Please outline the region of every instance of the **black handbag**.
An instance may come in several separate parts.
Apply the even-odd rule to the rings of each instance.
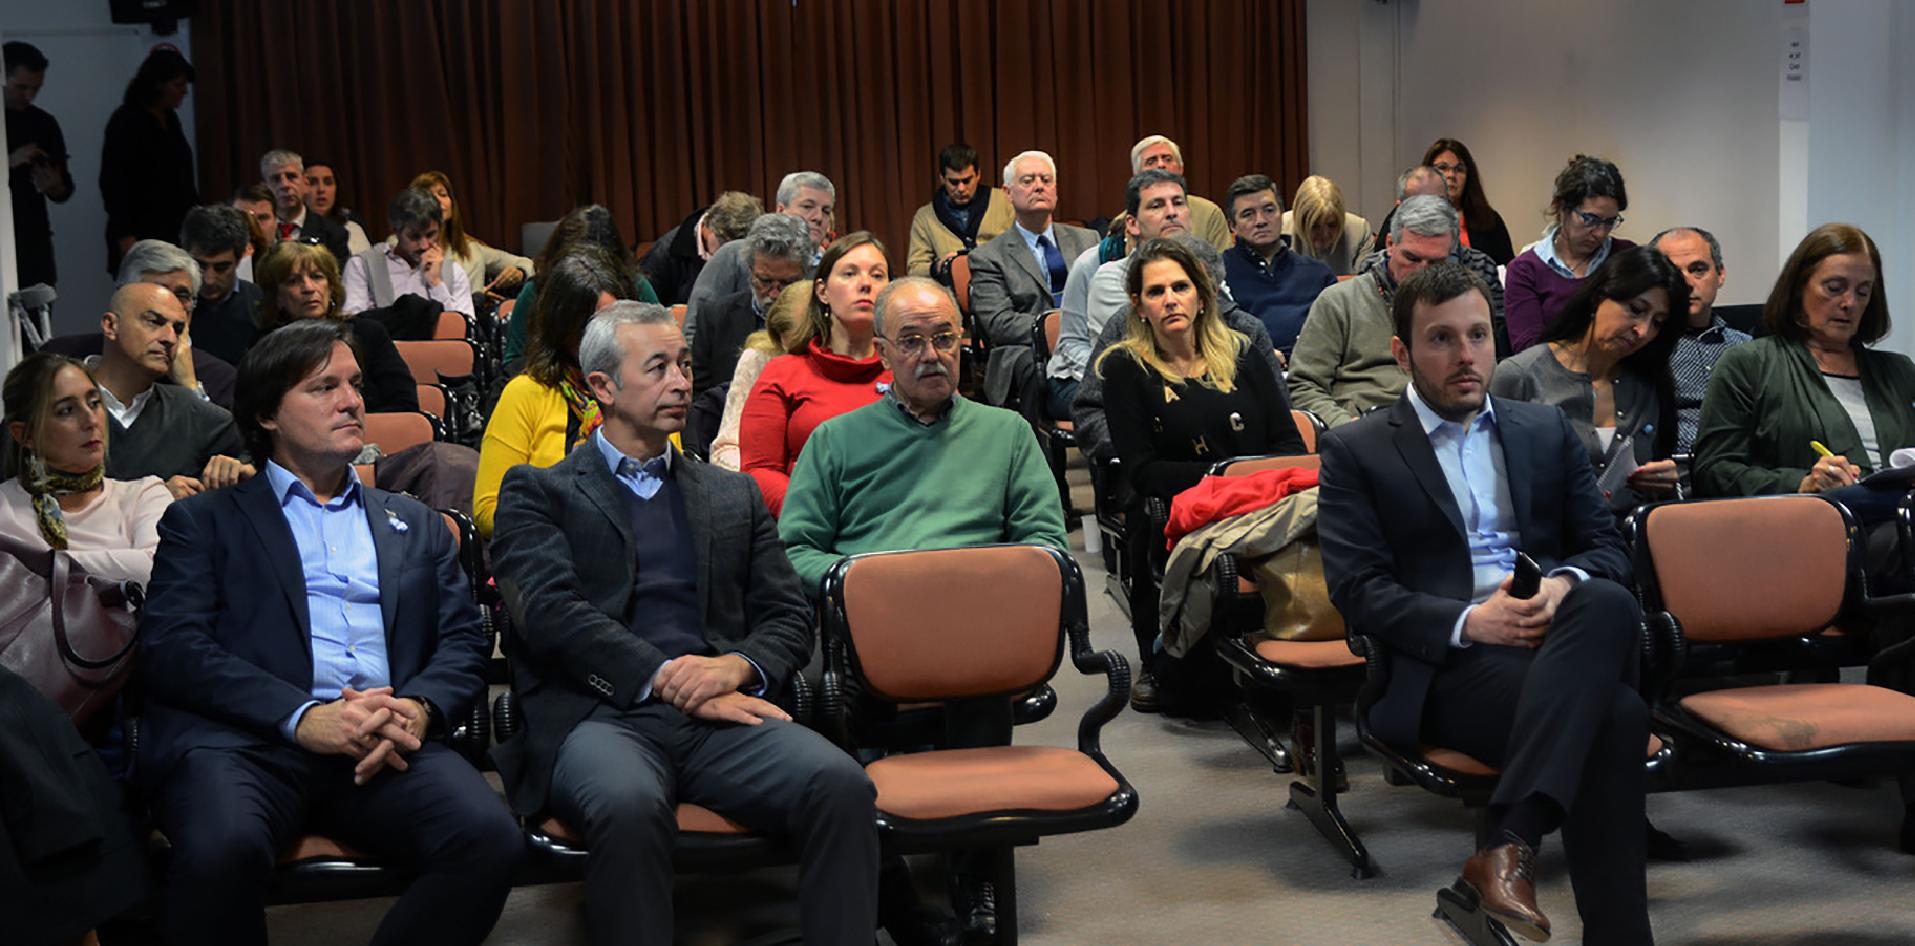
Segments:
[[[92,576],[65,551],[29,547],[15,537],[0,535],[0,665],[27,680],[80,726],[101,709],[109,706],[132,674],[143,590],[138,583],[110,581]]]

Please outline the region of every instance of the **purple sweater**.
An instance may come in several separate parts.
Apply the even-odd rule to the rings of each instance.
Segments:
[[[1536,344],[1544,328],[1560,311],[1579,286],[1581,279],[1566,277],[1554,270],[1531,249],[1525,249],[1508,264],[1505,275],[1505,316],[1513,354]],[[1612,236],[1609,257],[1635,246],[1634,242]]]

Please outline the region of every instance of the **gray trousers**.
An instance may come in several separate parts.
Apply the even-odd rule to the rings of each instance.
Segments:
[[[875,790],[859,764],[815,732],[793,723],[766,721],[756,727],[691,719],[667,703],[649,702],[625,711],[602,706],[572,731],[555,756],[550,805],[559,818],[585,834],[590,852],[585,877],[587,925],[592,942],[668,946],[673,942],[673,870],[671,852],[676,831],[675,806],[681,802],[702,805],[758,831],[791,836],[800,853],[800,914],[804,942],[816,946],[871,943],[875,937],[879,850],[874,811]]]

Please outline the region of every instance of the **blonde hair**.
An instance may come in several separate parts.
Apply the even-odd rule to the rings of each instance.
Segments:
[[[1333,223],[1340,233],[1343,227],[1346,211],[1343,196],[1337,184],[1327,177],[1312,175],[1302,181],[1292,202],[1294,230],[1293,250],[1312,258],[1322,258],[1327,252],[1319,252],[1309,237],[1318,223]]]
[[[328,282],[330,296],[328,312],[325,317],[343,321],[346,317],[340,311],[343,302],[344,290],[338,262],[329,250],[320,245],[290,240],[279,242],[255,263],[255,281],[262,294],[256,325],[263,331],[269,331],[294,320],[278,309],[278,286],[296,273],[309,267]]]
[[[1206,266],[1188,249],[1173,239],[1155,238],[1142,243],[1132,258],[1126,278],[1126,290],[1131,301],[1123,338],[1105,350],[1097,359],[1096,369],[1101,379],[1105,361],[1120,351],[1171,384],[1194,382],[1225,393],[1233,392],[1238,358],[1248,340],[1225,324],[1216,301],[1216,287]],[[1162,260],[1178,263],[1197,290],[1200,306],[1192,327],[1196,352],[1204,362],[1206,372],[1199,378],[1184,378],[1169,364],[1159,346],[1149,323],[1139,311],[1146,264]]]
[[[751,334],[745,341],[745,348],[757,350],[773,357],[802,351],[816,334],[815,326],[809,318],[809,305],[814,292],[814,280],[800,279],[782,290],[779,297],[766,313],[766,327]]]

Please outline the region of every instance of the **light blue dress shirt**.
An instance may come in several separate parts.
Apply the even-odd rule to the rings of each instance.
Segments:
[[[364,492],[354,470],[347,468],[348,486],[323,507],[303,481],[273,461],[266,462],[265,472],[296,543],[307,600],[313,668],[311,693],[314,699],[296,709],[281,725],[281,733],[291,742],[304,713],[314,706],[337,699],[345,687],[364,689],[390,685],[390,675],[380,597],[377,554],[364,502]]]
[[[1048,291],[1049,265],[1037,242],[1040,235],[1048,239],[1061,255],[1063,251],[1056,238],[1054,222],[1048,223],[1042,234],[1030,231],[1014,220],[1013,228],[1025,244],[1036,262],[1038,272],[1046,274],[1046,287]],[[1066,259],[1067,275],[1069,266],[1074,262]]]
[[[668,445],[661,455],[642,462],[623,453],[606,439],[602,429],[593,432],[592,441],[616,479],[635,494],[649,502],[664,485],[664,478],[672,468],[674,450]],[[746,655],[738,653],[751,667],[758,684],[740,690],[750,696],[763,696],[765,677],[760,667]],[[639,692],[639,703],[649,701],[655,678],[646,682]],[[659,673],[673,662],[674,658],[661,663]]]
[[[1557,257],[1553,244],[1554,238],[1559,229],[1559,225],[1552,224],[1545,231],[1541,239],[1530,247],[1541,261],[1558,274],[1566,278],[1576,279],[1585,278],[1576,274]],[[1613,237],[1606,237],[1588,263],[1585,274],[1594,274],[1610,254],[1613,244]]]

